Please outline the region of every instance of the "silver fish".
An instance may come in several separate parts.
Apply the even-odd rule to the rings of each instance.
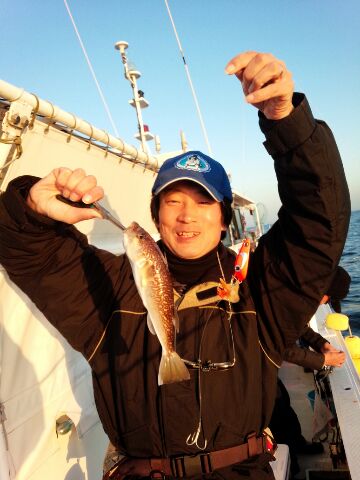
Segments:
[[[180,357],[175,351],[174,345],[176,322],[174,312],[174,302],[172,280],[163,256],[157,244],[147,232],[134,221],[124,232],[124,243],[125,251],[130,261],[136,285],[142,301],[148,312],[148,326],[151,333],[156,334],[162,347],[162,354],[158,376],[159,385],[190,379],[189,371]]]

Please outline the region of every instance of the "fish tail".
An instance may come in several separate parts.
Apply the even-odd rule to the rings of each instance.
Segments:
[[[160,365],[158,377],[158,383],[159,385],[177,382],[190,379],[190,375],[188,370],[183,361],[178,354],[174,351],[168,352],[162,355]]]

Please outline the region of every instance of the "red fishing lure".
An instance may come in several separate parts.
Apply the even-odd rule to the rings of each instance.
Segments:
[[[239,285],[246,277],[248,268],[250,249],[250,240],[244,239],[235,260],[234,270],[231,281],[228,285],[224,279],[220,278],[220,283],[217,289],[218,296],[223,299],[227,300],[231,302],[235,302],[239,301],[239,294],[238,296]]]
[[[249,260],[250,250],[250,242],[248,239],[244,239],[240,248],[237,256],[235,262],[233,277],[240,282],[246,279],[247,273]]]

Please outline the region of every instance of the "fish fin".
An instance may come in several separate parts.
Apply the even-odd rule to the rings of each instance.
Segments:
[[[155,329],[154,328],[153,323],[149,314],[147,316],[147,325],[149,329],[150,332],[154,335],[156,335]]]
[[[175,308],[173,320],[173,324],[176,331],[176,333],[179,333],[179,318],[178,313]]]
[[[174,351],[163,354],[161,358],[159,371],[158,378],[158,383],[159,385],[177,382],[191,379],[190,378],[190,374],[185,364],[178,354]]]

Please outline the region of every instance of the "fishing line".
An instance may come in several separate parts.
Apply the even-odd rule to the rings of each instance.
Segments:
[[[207,446],[208,442],[203,431],[204,442],[202,446],[199,443],[199,439],[202,429],[202,399],[201,376],[203,370],[207,371],[220,369],[226,369],[234,366],[236,361],[234,338],[231,323],[233,312],[231,302],[228,301],[229,310],[227,320],[229,325],[233,356],[232,363],[224,362],[216,364],[209,361],[203,363],[201,359],[203,342],[206,329],[214,311],[213,309],[207,319],[203,327],[199,344],[198,358],[197,362],[191,362],[181,359],[188,365],[190,365],[198,370],[197,374],[197,378],[199,402],[199,419],[197,429],[192,433],[190,433],[186,440],[186,444],[190,446],[195,445],[200,450],[205,450]],[[217,251],[217,257],[218,263],[224,282],[226,281],[219,256]]]
[[[203,369],[199,368],[197,378],[199,397],[199,420],[197,429],[193,433],[188,436],[186,440],[186,444],[190,446],[195,445],[200,450],[205,450],[207,446],[207,440],[204,435],[204,443],[201,447],[198,442],[200,434],[202,430],[202,400],[201,379],[201,375]],[[198,360],[201,366],[201,357],[202,345],[205,331],[209,321],[214,311],[212,310],[210,314],[206,320],[202,333],[199,346]]]
[[[79,42],[92,76],[96,85],[99,94],[113,129],[116,136],[119,137],[119,133],[117,129],[106,100],[99,83],[84,45],[74,19],[70,10],[67,0],[64,0],[64,4],[68,13],[69,17],[71,21]]]

